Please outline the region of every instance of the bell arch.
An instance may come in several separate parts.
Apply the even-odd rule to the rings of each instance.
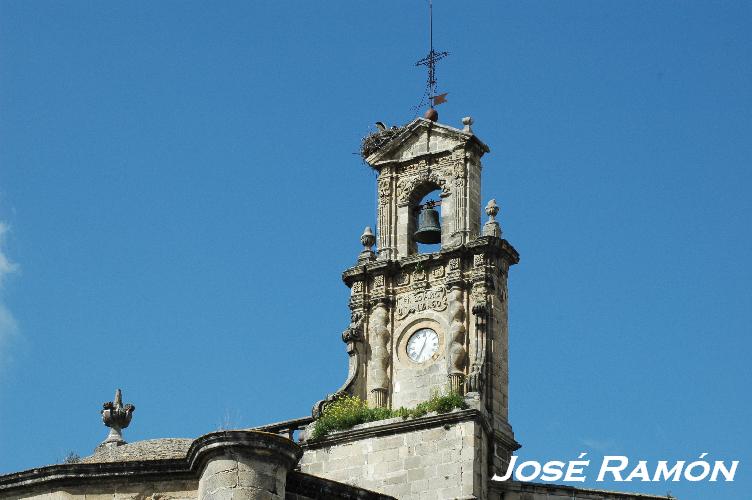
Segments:
[[[436,192],[435,200],[440,202],[441,206],[440,211],[441,239],[440,246],[425,249],[426,252],[433,252],[438,250],[451,242],[452,234],[455,226],[454,221],[454,206],[451,176],[442,170],[434,170],[430,167],[425,166],[416,173],[400,176],[396,183],[396,190],[397,194],[395,210],[394,239],[396,243],[396,254],[397,258],[405,257],[419,253],[423,253],[414,239],[417,221],[416,209],[423,198],[427,195]]]
[[[426,244],[420,243],[414,238],[415,233],[418,229],[418,222],[422,206],[429,201],[436,201],[438,202],[434,209],[438,212],[442,235],[445,227],[444,212],[441,208],[441,204],[442,196],[446,197],[442,188],[437,182],[429,179],[415,186],[409,197],[409,217],[407,222],[408,254],[427,253],[440,250],[441,242],[434,244]]]

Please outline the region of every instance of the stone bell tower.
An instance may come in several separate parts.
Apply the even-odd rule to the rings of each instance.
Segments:
[[[489,219],[481,226],[481,158],[491,150],[471,130],[472,118],[464,118],[462,130],[420,117],[403,127],[382,128],[364,141],[363,158],[378,173],[377,184],[378,211],[376,236],[367,227],[360,241],[364,246],[356,265],[343,272],[343,280],[350,289],[351,323],[342,335],[349,355],[349,376],[337,394],[347,393],[368,401],[371,406],[398,408],[415,406],[435,393],[457,392],[485,415],[497,442],[504,443],[499,457],[504,458],[519,446],[514,440],[508,420],[508,368],[507,279],[509,268],[520,260],[517,252],[502,236],[496,217],[499,209],[492,199],[484,209]],[[434,208],[419,203],[428,193],[437,192],[440,209],[440,249],[422,254],[415,238],[421,212]]]

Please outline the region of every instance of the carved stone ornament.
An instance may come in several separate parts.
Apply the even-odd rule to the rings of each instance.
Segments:
[[[378,191],[380,200],[385,200],[389,198],[391,194],[390,179],[387,178],[379,180],[378,185]]]
[[[467,355],[464,345],[465,341],[466,328],[465,323],[465,309],[463,295],[463,290],[458,286],[454,286],[450,292],[449,309],[450,323],[449,336],[450,340],[448,352],[448,358],[449,362],[448,371],[449,378],[452,391],[456,393],[462,393],[464,386],[464,371]]]
[[[426,279],[426,274],[425,269],[421,268],[416,268],[416,269],[413,274],[413,280],[416,281],[425,281]]]
[[[397,195],[399,204],[404,205],[409,203],[411,195],[418,186],[422,184],[431,183],[439,187],[442,190],[440,196],[444,197],[450,194],[451,190],[445,178],[435,172],[431,172],[424,170],[416,175],[401,179],[398,183],[397,188]]]
[[[423,158],[419,160],[404,166],[402,169],[402,175],[414,174],[425,170],[429,167],[427,160]]]
[[[403,286],[409,284],[410,280],[410,276],[408,273],[402,272],[397,275],[396,280],[396,285],[399,286]]]
[[[343,331],[342,338],[343,342],[348,343],[358,341],[363,339],[362,331],[362,324],[364,320],[364,316],[362,312],[356,312],[351,313],[351,322],[348,328]]]
[[[443,277],[445,273],[445,271],[443,266],[439,266],[432,269],[431,274],[432,278],[438,279],[439,278]]]
[[[390,340],[390,335],[388,326],[389,322],[389,317],[386,306],[382,301],[376,304],[372,313],[370,321],[371,361],[371,372],[368,377],[372,379],[373,387],[372,392],[375,399],[375,406],[382,407],[386,405],[385,394],[389,386],[389,377],[388,373],[389,359],[389,355],[388,348]]]
[[[458,258],[451,258],[449,262],[449,270],[451,271],[455,271],[460,270],[460,259]]]
[[[384,287],[385,281],[384,275],[378,275],[374,277],[373,281],[373,285],[375,288],[379,288]]]
[[[418,290],[398,295],[396,299],[396,303],[395,314],[397,319],[401,320],[414,313],[422,312],[427,310],[442,311],[447,308],[447,301],[446,290],[444,286],[440,286],[423,290]]]
[[[105,440],[100,446],[110,447],[123,445],[127,443],[123,438],[121,430],[127,428],[131,421],[133,412],[135,411],[135,406],[131,404],[122,405],[122,394],[120,389],[116,389],[114,401],[104,403],[101,412],[104,425],[110,428],[110,432]]]
[[[453,169],[453,176],[456,180],[457,179],[465,178],[466,174],[466,170],[464,165],[462,162],[458,162],[454,164]]]
[[[488,236],[500,238],[502,234],[501,228],[498,222],[495,218],[500,211],[495,199],[491,199],[485,207],[485,213],[489,216],[489,220],[484,224],[482,232],[483,236]]]
[[[363,233],[360,238],[361,243],[366,251],[371,250],[371,249],[375,243],[375,237],[370,226],[366,226]]]
[[[358,259],[358,263],[361,264],[376,260],[376,255],[373,251],[372,248],[375,243],[376,239],[374,235],[370,226],[366,226],[363,233],[360,238],[360,241],[363,246],[363,249],[359,255]]]
[[[471,297],[474,303],[478,304],[481,303],[485,303],[487,299],[487,295],[488,291],[486,285],[483,283],[477,283],[473,285],[471,293]]]
[[[363,292],[363,282],[361,281],[358,281],[354,282],[351,289],[353,294],[359,294]]]

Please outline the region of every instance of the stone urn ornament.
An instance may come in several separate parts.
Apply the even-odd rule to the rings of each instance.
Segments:
[[[127,443],[123,438],[121,430],[127,428],[132,418],[132,415],[135,410],[135,406],[131,404],[122,405],[122,394],[120,389],[116,389],[114,401],[104,403],[101,411],[103,424],[111,429],[105,441],[100,446],[110,447],[123,445]]]

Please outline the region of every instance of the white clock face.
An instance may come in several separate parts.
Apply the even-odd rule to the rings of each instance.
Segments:
[[[437,352],[439,340],[438,335],[434,330],[427,328],[423,328],[414,332],[407,342],[407,354],[413,361],[421,363],[431,358]]]

